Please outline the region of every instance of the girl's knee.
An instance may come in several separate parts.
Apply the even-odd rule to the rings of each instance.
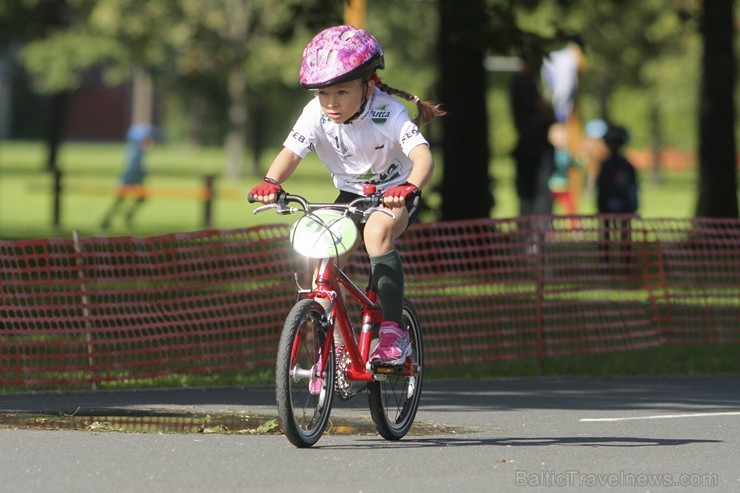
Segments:
[[[393,249],[395,240],[404,230],[408,222],[408,216],[405,208],[392,209],[395,215],[395,219],[391,218],[384,214],[377,212],[370,216],[365,226],[363,238],[368,252],[372,255],[377,255],[385,253]]]
[[[378,222],[374,222],[368,221],[365,227],[363,239],[368,253],[372,255],[376,255],[384,252],[392,248],[393,242],[393,230],[392,223]]]
[[[368,221],[364,229],[364,241],[367,246],[369,244],[374,245],[383,242],[392,237],[392,224],[388,224],[381,222],[374,222]]]

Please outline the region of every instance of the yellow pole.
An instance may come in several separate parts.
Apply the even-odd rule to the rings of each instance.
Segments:
[[[579,156],[582,151],[581,147],[583,138],[582,125],[578,114],[580,94],[577,94],[572,112],[568,117],[565,123],[567,129],[568,141],[568,149],[572,156]],[[568,171],[568,180],[570,192],[573,199],[574,207],[576,211],[580,211],[580,202],[584,184],[584,169],[572,167]],[[577,51],[579,60],[578,67],[578,77],[581,79],[586,67],[586,60],[585,55],[578,45],[573,46]],[[580,92],[580,84],[578,89]]]
[[[365,22],[366,4],[366,0],[346,0],[344,10],[344,20],[345,24],[360,28],[364,27]]]

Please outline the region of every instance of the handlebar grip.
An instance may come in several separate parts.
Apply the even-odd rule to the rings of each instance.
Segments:
[[[412,205],[413,209],[417,209],[420,207],[421,199],[421,194],[420,192],[415,194],[412,201]]]
[[[276,202],[281,202],[287,195],[287,193],[283,190],[281,189],[277,191],[276,196]],[[257,201],[254,197],[254,196],[250,191],[247,196],[247,201],[250,203],[256,203]]]

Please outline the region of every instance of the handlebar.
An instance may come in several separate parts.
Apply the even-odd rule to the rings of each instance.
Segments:
[[[379,211],[386,214],[395,220],[395,215],[387,209],[381,207],[382,201],[381,195],[377,194],[362,196],[348,203],[312,203],[303,197],[299,195],[290,194],[282,190],[277,192],[277,197],[275,203],[269,204],[256,208],[252,213],[257,214],[266,210],[274,208],[278,214],[290,214],[301,211],[308,212],[319,209],[329,209],[344,210],[350,214],[355,214],[365,216],[369,216],[372,212]],[[257,202],[250,191],[247,198],[248,202],[253,203]],[[288,207],[290,203],[298,203],[302,208]]]

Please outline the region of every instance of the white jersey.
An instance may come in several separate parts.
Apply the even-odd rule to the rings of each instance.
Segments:
[[[317,97],[307,104],[283,145],[302,158],[314,149],[332,175],[335,186],[342,191],[361,194],[363,184],[374,184],[381,190],[405,183],[411,173],[412,163],[408,156],[412,149],[421,144],[429,145],[427,141],[410,119],[405,107],[398,100],[376,88],[362,113],[350,123],[340,124],[334,123],[323,114]]]

